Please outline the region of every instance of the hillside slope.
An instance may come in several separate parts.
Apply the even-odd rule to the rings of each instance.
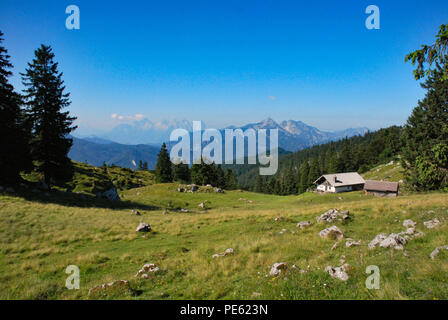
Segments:
[[[1,299],[86,299],[90,298],[129,299],[250,299],[256,291],[262,299],[448,299],[448,252],[443,251],[433,260],[428,256],[437,247],[448,244],[448,196],[442,193],[413,194],[392,199],[376,198],[356,192],[339,195],[306,193],[299,196],[279,196],[233,191],[222,194],[208,193],[178,193],[176,184],[155,185],[121,192],[127,207],[105,207],[95,201],[78,205],[58,203],[55,193],[30,201],[19,195],[0,193],[0,263]],[[423,231],[425,236],[408,241],[403,250],[379,248],[371,250],[366,246],[379,233],[396,233],[404,230],[403,223],[406,219],[414,219],[418,231]],[[337,249],[331,250],[336,241],[320,238],[318,232],[332,225],[338,226],[347,238],[362,241],[360,246],[346,247],[345,240],[340,240]],[[343,210],[350,210],[351,220],[330,224],[316,222],[316,217],[333,207]],[[89,296],[88,292],[92,287],[120,279],[129,280],[130,290],[108,291]],[[80,267],[81,290],[66,290],[65,285],[65,269],[69,264]],[[365,285],[367,275],[366,268],[371,265],[379,266],[381,278],[380,290],[368,290]],[[349,278],[346,282],[331,278],[324,268],[330,265],[336,267],[343,263],[341,259],[350,265]],[[134,274],[146,263],[155,263],[161,270],[147,279],[137,279]],[[269,275],[270,267],[277,262],[286,262],[288,267],[278,278]],[[154,231],[144,236],[134,230],[141,221],[149,223]],[[426,229],[423,222],[437,217],[442,222],[436,229]],[[212,255],[233,247],[234,255],[212,259]],[[310,228],[298,229],[295,224],[306,219],[313,223]],[[140,210],[141,216],[130,215],[132,208]],[[175,211],[179,207],[190,211],[186,212]],[[205,210],[197,206],[205,202]],[[168,208],[168,214],[162,214]]]
[[[72,180],[62,185],[55,186],[55,188],[61,191],[69,191],[77,193],[83,193],[95,195],[99,192],[103,192],[113,187],[118,190],[122,190],[139,187],[151,185],[155,182],[155,177],[153,173],[149,171],[138,170],[134,170],[117,166],[97,167],[83,163],[73,161],[74,169],[74,175]],[[42,178],[36,172],[23,176],[24,179],[34,183],[42,182]]]
[[[364,173],[362,175],[365,180],[381,180],[385,181],[398,182],[402,183],[404,179],[404,170],[401,165],[399,161],[391,161],[390,163],[384,164],[379,165]]]

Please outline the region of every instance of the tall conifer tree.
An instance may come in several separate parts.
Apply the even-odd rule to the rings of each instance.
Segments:
[[[159,152],[156,166],[155,170],[156,180],[158,183],[162,183],[173,182],[172,165],[167,148],[165,143],[163,143]]]
[[[31,152],[31,157],[34,162],[35,170],[42,173],[44,182],[49,188],[52,184],[64,182],[71,179],[73,175],[73,166],[68,156],[73,141],[68,135],[77,127],[72,125],[76,118],[70,116],[68,111],[62,111],[70,105],[69,93],[66,93],[62,73],[58,71],[58,63],[53,60],[55,56],[50,46],[43,45],[35,51],[35,57],[26,70],[22,75],[24,87],[24,96],[27,108],[27,115],[30,122],[32,137],[30,142]]]
[[[22,108],[23,102],[21,96],[15,92],[13,86],[8,82],[8,78],[13,74],[9,69],[13,67],[9,61],[10,57],[6,49],[2,46],[3,38],[3,34],[0,30],[0,151],[0,183],[14,184],[20,181],[20,172],[31,169],[32,165],[29,153],[29,147],[28,143],[29,137],[29,131],[27,128],[24,115]]]

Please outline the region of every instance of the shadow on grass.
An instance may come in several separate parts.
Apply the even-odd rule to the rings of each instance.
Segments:
[[[22,197],[26,200],[46,204],[57,204],[68,207],[91,208],[105,208],[113,210],[129,209],[146,210],[158,210],[161,208],[158,207],[130,201],[127,200],[123,201],[113,201],[96,197],[89,194],[65,192],[57,190],[46,191],[33,191],[29,189],[22,189],[11,195]]]

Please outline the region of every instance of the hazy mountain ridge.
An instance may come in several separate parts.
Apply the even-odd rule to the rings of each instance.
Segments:
[[[232,125],[219,130],[223,132],[224,129],[233,129],[240,128],[244,130],[251,128],[256,130],[261,129],[279,129],[279,146],[290,151],[296,151],[320,143],[366,133],[369,129],[365,127],[355,128],[351,128],[339,131],[331,132],[324,131],[300,121],[290,120],[285,120],[278,123],[271,118],[267,118],[259,122],[251,123],[239,127]],[[129,145],[143,144],[160,145],[163,141],[168,142],[172,131],[179,128],[192,132],[192,122],[185,120],[165,120],[154,122],[146,118],[143,119],[119,124],[107,132],[93,136],[81,137],[83,139],[88,141],[102,144],[112,142]],[[202,130],[207,129],[206,125],[202,122]]]
[[[192,131],[192,122],[185,120],[165,120],[154,122],[147,118],[129,123],[123,123],[118,125],[109,131],[96,137],[99,138],[111,140],[117,143],[126,144],[160,144],[164,141],[168,141],[172,131],[179,128],[185,129],[188,131]]]
[[[183,128],[190,132],[190,139],[192,139],[192,123],[185,120],[179,121],[173,120],[154,123],[147,119],[143,119],[130,124],[121,124],[113,129],[107,134],[99,136],[91,136],[83,138],[74,138],[73,146],[69,154],[71,159],[81,162],[87,162],[98,167],[104,162],[134,169],[137,168],[139,160],[147,161],[150,169],[155,167],[158,152],[163,141],[167,142],[168,150],[178,142],[169,142],[171,131],[178,128]],[[333,132],[324,132],[301,121],[287,120],[278,123],[270,118],[259,122],[247,124],[241,127],[230,126],[220,130],[223,137],[223,143],[225,143],[224,130],[240,128],[244,131],[248,129],[278,129],[279,135],[279,148],[291,152],[298,151],[308,147],[353,136],[366,134],[368,128],[350,128],[345,130]],[[207,127],[202,123],[203,130]],[[126,144],[120,141],[129,141]],[[203,146],[209,143],[203,142]]]
[[[150,169],[154,168],[157,160],[157,156],[160,148],[155,146],[140,144],[142,145],[128,145],[116,143],[97,143],[85,140],[86,139],[73,138],[73,145],[69,153],[69,157],[74,161],[83,162],[96,166],[100,166],[105,162],[109,165],[114,164],[123,167],[137,169],[138,167],[139,160],[147,161]]]

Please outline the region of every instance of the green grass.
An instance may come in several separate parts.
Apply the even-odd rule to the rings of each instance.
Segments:
[[[81,193],[89,195],[95,195],[99,192],[103,192],[113,187],[119,190],[125,190],[138,187],[147,186],[153,184],[155,180],[154,174],[150,171],[136,170],[114,166],[110,166],[105,168],[92,166],[87,164],[73,161],[74,169],[74,175],[71,181],[62,185],[57,185],[53,187],[63,192],[68,190],[77,193]],[[42,181],[42,176],[35,172],[29,174],[23,175],[23,179],[36,183]]]
[[[96,285],[121,279],[130,280],[131,291],[112,293],[101,298],[120,299],[250,299],[253,292],[260,292],[263,299],[448,299],[448,253],[442,253],[433,261],[428,256],[434,248],[448,243],[448,195],[444,193],[411,194],[392,199],[376,198],[357,192],[336,195],[307,193],[300,196],[277,196],[238,191],[228,191],[224,194],[206,193],[180,193],[176,191],[177,184],[154,185],[122,191],[123,204],[115,204],[102,200],[54,192],[50,194],[16,195],[0,194],[0,240],[2,244],[0,254],[0,299],[89,299],[88,290]],[[354,215],[350,222],[335,223],[347,236],[363,242],[359,247],[346,248],[343,241],[336,250],[330,250],[334,241],[320,239],[318,232],[329,225],[316,223],[316,217],[330,208],[347,209]],[[400,251],[378,248],[370,251],[366,246],[377,234],[403,231],[402,223],[406,218],[418,222],[417,229],[426,233],[423,238],[411,240],[406,247],[408,258]],[[352,267],[349,280],[345,282],[330,278],[324,270],[327,265],[338,266],[342,254]],[[65,268],[72,264],[77,265],[81,272],[81,290],[65,289]],[[378,265],[381,273],[381,290],[367,290],[365,268],[370,265]],[[309,272],[300,273],[291,269],[277,278],[268,277],[270,267],[276,262],[286,262]],[[134,275],[146,263],[155,263],[162,271],[154,277],[146,280],[135,279]],[[145,236],[134,231],[141,220],[149,223],[154,231]],[[424,228],[423,222],[437,216],[443,223],[439,228],[431,230]],[[212,259],[211,255],[231,247],[235,249],[235,255]],[[311,220],[314,226],[303,230],[296,228],[297,221]],[[129,214],[134,207],[143,215],[137,216]],[[206,211],[197,206],[206,200]],[[179,212],[176,208],[190,209],[188,213]],[[165,208],[171,208],[166,216],[162,213]],[[287,229],[286,233],[278,234],[283,228]],[[277,217],[285,218],[274,222]]]
[[[362,175],[364,179],[369,180],[379,180],[395,182],[404,181],[404,170],[399,162],[394,161],[386,164],[383,164],[376,167],[363,174]]]

